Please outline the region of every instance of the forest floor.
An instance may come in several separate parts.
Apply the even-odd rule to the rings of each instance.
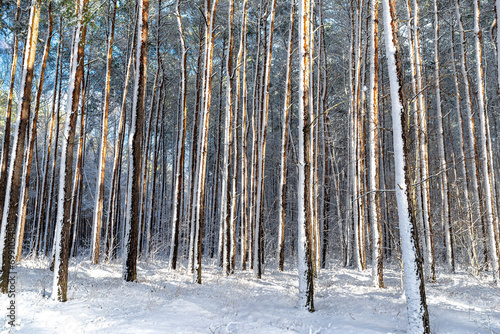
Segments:
[[[11,332],[18,333],[216,333],[406,333],[406,306],[401,287],[399,269],[391,268],[385,270],[386,289],[372,288],[370,271],[361,272],[336,266],[321,271],[315,282],[315,313],[310,313],[297,308],[298,281],[296,270],[291,269],[281,273],[268,267],[261,280],[255,279],[251,272],[236,271],[234,275],[225,278],[214,263],[207,263],[203,269],[203,282],[202,286],[192,283],[192,276],[183,269],[171,273],[164,261],[138,262],[138,281],[133,283],[124,282],[121,278],[121,263],[91,265],[89,260],[73,259],[70,265],[68,302],[62,303],[50,299],[53,274],[47,269],[48,261],[24,259],[18,268],[16,311],[18,325]],[[475,276],[461,271],[453,275],[439,272],[437,283],[426,285],[432,333],[500,333],[500,289],[494,288],[490,275]],[[0,306],[4,315],[9,301],[6,295],[0,295]],[[8,327],[3,327],[2,333],[9,333]]]

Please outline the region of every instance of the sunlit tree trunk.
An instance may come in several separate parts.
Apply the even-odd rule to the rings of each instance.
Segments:
[[[298,170],[299,174],[298,183],[298,260],[299,282],[299,307],[304,308],[310,312],[314,312],[314,283],[312,251],[311,210],[309,191],[311,191],[310,177],[311,150],[310,137],[311,121],[309,117],[309,110],[311,102],[309,98],[310,80],[310,59],[309,55],[310,49],[310,35],[311,8],[310,0],[299,0],[299,58],[300,62],[299,79],[299,100],[298,151]]]
[[[26,139],[28,130],[30,113],[31,92],[34,70],[34,65],[38,33],[41,4],[40,0],[31,4],[29,23],[25,48],[18,107],[17,118],[14,134],[14,138],[8,172],[0,236],[0,248],[2,252],[0,260],[1,273],[0,276],[0,289],[2,293],[8,293],[9,277],[11,267],[11,263],[15,258],[15,236],[21,189],[21,176],[23,168],[23,163],[26,146]]]
[[[499,260],[497,250],[497,238],[495,228],[495,211],[494,213],[495,204],[493,201],[494,196],[491,176],[493,172],[488,150],[488,133],[487,129],[488,123],[487,119],[488,115],[485,108],[485,92],[482,61],[482,53],[481,40],[482,38],[480,26],[480,9],[478,0],[473,0],[474,10],[474,28],[477,84],[477,96],[479,108],[480,151],[481,164],[483,172],[483,186],[486,212],[485,217],[488,230],[489,254],[494,281],[497,286],[500,286],[499,269]]]
[[[218,1],[216,0],[210,5],[210,1],[206,0],[205,5],[205,14],[208,25],[205,34],[205,77],[203,81],[202,115],[200,121],[200,134],[195,186],[193,211],[193,226],[195,230],[194,245],[194,255],[193,259],[194,265],[194,270],[193,279],[195,283],[202,284],[201,273],[202,268],[201,263],[202,258],[203,232],[204,219],[205,209],[204,205],[205,201],[205,184],[207,159],[208,134],[210,117],[211,91],[213,56],[214,22]]]
[[[112,6],[111,21],[111,25],[108,40],[106,66],[105,85],[104,108],[102,116],[101,131],[101,138],[99,160],[99,165],[97,173],[97,178],[95,202],[93,221],[91,252],[91,260],[93,264],[99,263],[100,242],[101,226],[103,209],[104,182],[107,145],[108,119],[110,99],[110,84],[111,76],[112,54],[114,37],[116,10],[117,7],[116,0],[110,0],[110,6]]]
[[[383,245],[382,224],[380,210],[380,201],[378,192],[380,188],[379,167],[379,135],[378,84],[378,73],[379,69],[378,62],[378,46],[379,42],[378,33],[378,0],[370,0],[370,33],[369,37],[370,49],[370,68],[369,91],[369,103],[368,112],[369,126],[368,139],[369,161],[369,168],[368,172],[370,196],[369,201],[369,214],[372,237],[372,259],[373,265],[372,274],[374,284],[380,288],[384,288],[383,275]]]
[[[30,126],[30,130],[27,131],[29,140],[28,146],[24,156],[24,165],[21,180],[21,191],[19,199],[19,209],[17,221],[16,240],[15,248],[16,252],[16,261],[19,262],[21,258],[26,218],[26,212],[27,208],[31,169],[36,138],[37,122],[44,81],[46,65],[51,43],[53,23],[52,16],[52,3],[50,1],[48,11],[48,28],[46,41],[43,54],[40,75],[40,79],[37,91],[35,103],[35,107]]]
[[[0,172],[0,217],[3,217],[3,213],[5,201],[5,193],[7,185],[7,167],[9,159],[10,147],[12,103],[14,90],[18,55],[18,47],[19,37],[17,32],[15,30],[13,38],[13,42],[11,66],[9,92],[7,101],[7,105],[5,117],[4,138],[3,136],[1,161]],[[20,0],[17,0],[17,5],[15,19],[16,25],[19,21],[21,11]]]

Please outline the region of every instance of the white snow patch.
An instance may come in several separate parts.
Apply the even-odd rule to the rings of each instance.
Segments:
[[[256,333],[405,333],[407,320],[405,300],[400,287],[399,268],[387,268],[385,274],[386,289],[372,287],[370,271],[361,272],[336,266],[332,269],[322,270],[315,282],[315,313],[310,313],[297,307],[298,289],[298,277],[296,269],[290,268],[283,273],[268,268],[261,280],[255,279],[251,271],[237,271],[233,276],[226,278],[214,263],[204,263],[203,285],[192,284],[192,276],[183,266],[176,272],[168,270],[167,262],[138,263],[138,283],[123,282],[120,261],[104,265],[91,265],[89,261],[71,260],[68,287],[68,301],[62,304],[47,297],[52,275],[48,268],[48,260],[40,261],[25,259],[18,268],[17,301],[18,333]],[[438,272],[438,283],[426,285],[432,333],[489,333],[500,332],[500,292],[491,285],[489,276],[475,277],[462,272],[454,275]],[[6,295],[0,295],[1,310],[6,310],[8,299]],[[8,333],[9,329],[4,326],[0,333]]]

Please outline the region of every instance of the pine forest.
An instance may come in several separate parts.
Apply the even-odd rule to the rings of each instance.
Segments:
[[[0,296],[0,333],[500,333],[500,0],[4,0],[0,2]]]

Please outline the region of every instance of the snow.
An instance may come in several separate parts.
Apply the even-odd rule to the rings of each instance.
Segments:
[[[204,262],[203,285],[192,284],[192,275],[182,267],[178,272],[168,271],[167,262],[138,263],[138,283],[122,281],[120,261],[103,265],[92,265],[86,257],[70,261],[68,301],[62,304],[47,297],[53,273],[48,270],[48,260],[24,259],[18,268],[17,321],[16,333],[138,333],[202,333],[404,333],[406,329],[406,305],[401,289],[399,268],[389,265],[385,273],[386,290],[372,287],[370,270],[362,272],[337,266],[320,272],[315,282],[315,313],[305,312],[297,306],[298,277],[295,268],[288,268],[282,273],[268,268],[261,280],[255,279],[251,271],[242,272],[238,270],[227,279],[214,263]],[[476,277],[462,271],[454,275],[437,271],[437,284],[428,285],[428,298],[432,333],[491,333],[500,331],[500,292],[491,285],[489,275]],[[0,303],[5,306],[8,300],[6,295],[0,295]],[[8,333],[8,328],[2,327],[0,333]]]

